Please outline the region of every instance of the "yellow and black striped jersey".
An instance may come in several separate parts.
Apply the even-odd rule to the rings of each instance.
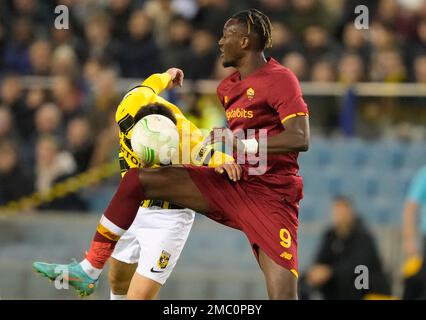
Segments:
[[[116,118],[120,131],[120,146],[119,159],[122,177],[130,168],[141,166],[140,162],[137,156],[133,151],[131,145],[131,140],[132,130],[135,124],[134,117],[140,109],[149,104],[156,103],[162,104],[169,108],[174,114],[177,121],[176,125],[180,136],[180,163],[189,163],[195,165],[201,165],[216,166],[228,161],[233,161],[233,157],[218,151],[214,151],[212,147],[206,147],[202,145],[203,136],[200,130],[190,121],[186,118],[178,107],[158,95],[165,89],[171,79],[168,73],[154,74],[149,77],[140,85],[130,90],[124,97],[118,107],[116,114]]]

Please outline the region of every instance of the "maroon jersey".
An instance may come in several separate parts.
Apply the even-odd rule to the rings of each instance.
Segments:
[[[291,71],[280,64],[274,58],[268,58],[268,62],[263,66],[241,81],[239,72],[233,73],[219,84],[217,91],[218,96],[225,109],[230,128],[233,132],[239,129],[267,129],[267,136],[270,137],[280,133],[284,130],[286,120],[295,116],[308,114],[308,108],[302,97],[302,93],[297,79]],[[263,177],[258,175],[258,179],[262,180],[267,184],[272,184],[271,187],[277,187],[277,184],[288,183],[282,176],[298,175],[298,152],[292,152],[285,154],[268,154],[267,169]]]
[[[297,254],[297,237],[299,201],[302,197],[302,179],[298,174],[297,151],[286,154],[268,156],[266,172],[261,175],[248,175],[249,164],[242,165],[243,173],[241,180],[232,183],[225,175],[218,174],[213,168],[203,167],[185,166],[192,180],[200,191],[209,206],[208,217],[220,223],[241,230],[247,235],[257,259],[259,248],[278,264],[287,269],[297,276],[298,261]],[[234,131],[241,129],[267,129],[267,136],[271,137],[285,130],[285,121],[292,117],[306,115],[308,111],[296,77],[286,68],[272,59],[268,59],[268,63],[241,81],[238,71],[221,82],[218,88],[218,95],[225,108],[230,127]]]

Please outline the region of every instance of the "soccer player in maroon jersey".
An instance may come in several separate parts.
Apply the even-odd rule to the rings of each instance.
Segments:
[[[102,268],[110,256],[118,239],[131,225],[143,199],[157,199],[171,202],[197,211],[220,223],[240,230],[245,233],[261,268],[265,276],[268,294],[271,299],[297,299],[297,235],[299,202],[303,196],[302,179],[298,174],[298,152],[309,150],[309,131],[308,110],[302,96],[298,81],[292,72],[271,58],[265,59],[264,50],[271,45],[271,25],[269,19],[258,10],[250,9],[235,14],[226,23],[219,44],[224,67],[235,67],[237,71],[221,82],[217,91],[220,100],[225,108],[230,130],[228,136],[240,130],[267,129],[267,162],[262,175],[250,175],[254,166],[247,162],[243,164],[228,163],[216,168],[196,167],[190,165],[155,168],[133,168],[126,173],[99,224],[86,258],[94,268]],[[265,146],[259,144],[259,132],[243,141],[235,135],[231,137],[237,147],[244,146],[247,157],[257,155]],[[136,273],[128,292],[128,298],[137,297],[138,278]],[[71,272],[75,278],[80,272]],[[98,279],[93,279],[92,289]],[[87,283],[86,276],[81,283]]]

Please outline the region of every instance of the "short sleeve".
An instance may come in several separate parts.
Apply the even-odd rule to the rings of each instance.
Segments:
[[[268,91],[268,104],[274,108],[278,112],[281,122],[283,123],[290,118],[298,116],[303,116],[308,114],[308,108],[302,96],[302,92],[298,81],[295,75],[290,70],[286,70],[279,73],[272,77],[273,81]]]
[[[411,183],[408,190],[407,199],[418,203],[426,202],[426,167],[423,167],[414,178]]]
[[[223,94],[222,83],[220,83],[217,88],[216,91],[217,96],[220,102],[225,109],[225,103]]]

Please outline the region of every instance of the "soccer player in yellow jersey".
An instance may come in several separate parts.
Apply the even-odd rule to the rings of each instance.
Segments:
[[[194,220],[195,213],[192,209],[183,208],[167,202],[151,200],[144,200],[132,225],[120,238],[110,259],[109,280],[111,287],[111,299],[117,300],[129,297],[135,299],[155,299],[163,285],[174,268],[187,239]],[[215,166],[225,162],[233,161],[233,158],[202,144],[203,136],[200,130],[184,116],[178,107],[159,96],[162,91],[182,84],[183,72],[176,68],[171,68],[164,73],[151,75],[141,84],[130,90],[124,97],[117,109],[116,118],[120,131],[120,146],[119,159],[122,177],[131,168],[143,166],[131,146],[132,129],[137,121],[150,114],[160,114],[169,118],[176,124],[180,137],[180,149],[181,161],[197,165]],[[85,259],[79,264],[85,273],[93,279],[98,279],[103,267]],[[53,265],[35,263],[35,269],[51,279],[59,276],[49,267]],[[104,217],[101,225],[108,225],[116,231],[112,224]]]

